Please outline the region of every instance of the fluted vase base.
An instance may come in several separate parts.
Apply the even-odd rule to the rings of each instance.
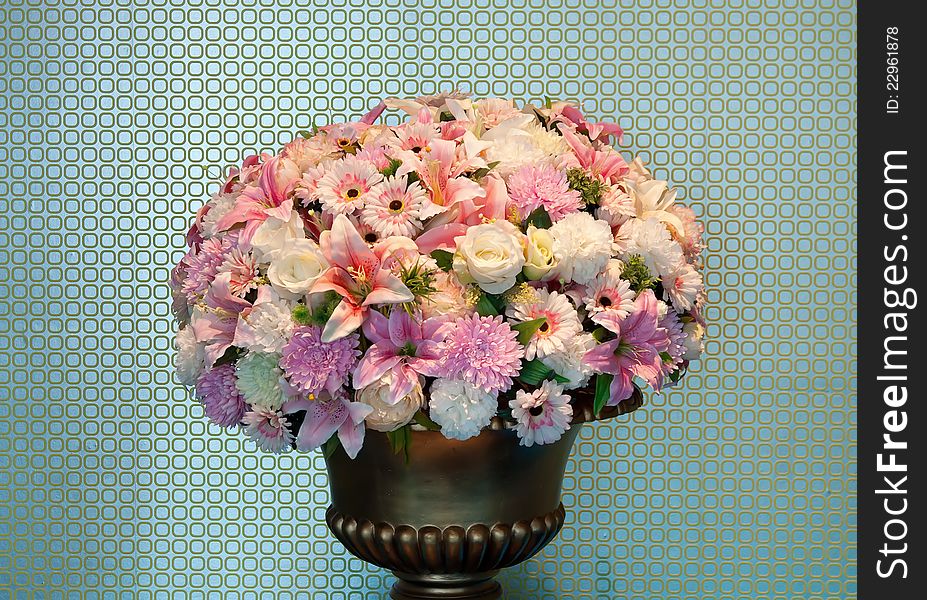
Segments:
[[[496,571],[464,575],[416,575],[394,572],[398,579],[390,591],[390,599],[395,600],[494,600],[501,598],[502,589],[499,583],[493,579]]]

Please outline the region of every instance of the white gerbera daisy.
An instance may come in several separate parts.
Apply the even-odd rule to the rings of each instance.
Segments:
[[[441,434],[450,439],[465,440],[478,435],[483,427],[487,426],[497,411],[497,397],[495,393],[488,392],[465,381],[446,379],[436,379],[430,388],[429,415],[441,428]]]
[[[181,384],[189,386],[194,385],[205,368],[205,343],[198,342],[191,325],[178,330],[175,340],[177,351],[175,358],[175,366],[178,378]]]
[[[620,318],[626,318],[633,308],[633,302],[636,294],[630,287],[629,282],[620,277],[623,265],[620,261],[612,259],[605,270],[594,278],[586,288],[582,298],[588,314],[593,317],[600,312],[615,311]]]
[[[378,185],[382,182],[383,177],[372,163],[358,159],[352,155],[347,155],[343,160],[335,162],[319,180],[317,186],[317,192],[324,209],[335,214],[349,214],[363,207],[366,202],[375,195]]]
[[[565,352],[570,340],[581,332],[582,328],[576,309],[565,296],[556,291],[552,292],[540,288],[536,293],[536,301],[529,303],[514,303],[509,306],[506,312],[509,319],[517,323],[543,318],[547,320],[536,330],[526,347],[526,360],[532,360],[536,357],[541,359],[552,354]]]
[[[622,225],[618,235],[626,240],[624,256],[637,255],[641,256],[650,271],[661,276],[670,272],[680,263],[684,261],[683,251],[679,243],[674,240],[670,232],[659,219],[653,217],[646,219],[632,219]]]
[[[509,402],[513,417],[517,422],[515,428],[521,445],[529,447],[535,444],[541,445],[556,442],[570,428],[573,412],[569,396],[563,394],[563,388],[555,382],[546,379],[539,388],[530,393],[518,389],[515,399]]]
[[[676,310],[681,313],[692,309],[699,291],[702,287],[702,278],[700,273],[688,263],[681,262],[672,270],[666,273],[662,278],[664,297],[669,299]]]
[[[427,193],[418,182],[413,182],[411,186],[407,183],[407,175],[391,178],[378,187],[378,191],[368,200],[361,213],[362,222],[383,236],[400,236],[413,237],[422,230],[421,209],[427,197]]]
[[[593,372],[591,368],[585,361],[585,354],[598,344],[591,333],[583,333],[572,338],[568,343],[565,351],[553,353],[542,359],[543,364],[568,381],[563,384],[564,389],[570,390],[585,387],[588,383]]]
[[[612,255],[614,240],[609,224],[585,212],[570,213],[554,224],[549,230],[553,238],[553,253],[558,262],[557,275],[562,282],[572,281],[587,286],[596,275],[604,269]]]

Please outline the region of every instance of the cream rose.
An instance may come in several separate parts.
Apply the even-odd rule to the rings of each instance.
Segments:
[[[453,262],[453,269],[463,283],[475,283],[486,292],[498,295],[514,285],[517,277],[526,263],[522,243],[523,234],[510,222],[501,220],[468,228],[465,235],[456,239],[457,246]]]
[[[556,265],[557,261],[553,253],[553,238],[548,230],[538,228],[533,225],[529,225],[526,233],[527,241],[525,249],[526,261],[524,268],[524,274],[530,280],[545,280]]]
[[[303,223],[299,213],[294,210],[286,221],[273,217],[269,217],[256,229],[251,241],[256,259],[262,263],[272,262],[281,249],[292,241],[306,238]]]
[[[685,348],[685,352],[682,357],[687,360],[697,360],[704,350],[703,340],[705,332],[704,327],[695,321],[689,321],[683,324],[683,332],[687,335],[683,341]]]
[[[395,405],[388,402],[391,377],[388,375],[382,379],[358,391],[356,397],[358,402],[371,406],[374,410],[365,417],[366,426],[374,430],[384,432],[392,431],[410,422],[413,416],[424,404],[424,396],[420,382],[409,394],[401,399]]]
[[[294,300],[306,294],[312,286],[328,268],[329,266],[318,245],[308,239],[297,239],[290,242],[277,253],[268,270],[267,275],[272,286],[282,297]]]

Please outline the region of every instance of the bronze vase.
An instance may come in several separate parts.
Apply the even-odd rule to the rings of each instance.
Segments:
[[[567,515],[560,498],[562,480],[573,443],[583,423],[608,418],[637,409],[643,402],[638,389],[631,399],[592,415],[592,396],[587,392],[576,393],[573,424],[560,440],[550,445],[520,446],[516,434],[498,418],[478,436],[465,441],[450,440],[434,431],[413,431],[408,457],[393,452],[385,434],[368,430],[362,452],[352,461],[340,447],[327,460],[332,502],[326,517],[329,528],[352,555],[393,572],[398,579],[389,593],[394,600],[455,599],[491,599],[501,597],[501,585],[493,579],[499,570],[531,559],[558,535]]]

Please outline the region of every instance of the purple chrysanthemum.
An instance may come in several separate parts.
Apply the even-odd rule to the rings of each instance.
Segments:
[[[324,390],[334,394],[342,387],[349,372],[354,368],[361,353],[358,349],[359,338],[356,333],[328,342],[321,342],[322,329],[315,326],[304,326],[296,329],[290,341],[283,347],[280,365],[292,384],[305,392],[316,394]]]
[[[195,393],[204,406],[206,416],[213,422],[222,427],[232,427],[240,423],[248,407],[236,386],[235,366],[231,364],[223,364],[205,372],[197,380],[195,386]]]
[[[496,392],[508,390],[512,384],[512,377],[518,374],[524,354],[524,348],[517,340],[517,333],[500,317],[484,317],[474,314],[468,317],[458,318],[439,347],[442,362],[441,377],[463,380],[488,392]]]
[[[198,251],[189,253],[182,259],[181,263],[187,275],[182,284],[182,291],[187,297],[189,303],[193,304],[204,295],[215,278],[233,245],[231,239],[227,237],[222,239],[213,238],[203,242]]]
[[[548,165],[533,166],[529,165],[520,168],[509,177],[507,183],[508,192],[522,219],[526,218],[531,212],[540,207],[544,207],[552,220],[556,221],[570,213],[577,212],[583,205],[578,191],[570,189],[565,172]]]

